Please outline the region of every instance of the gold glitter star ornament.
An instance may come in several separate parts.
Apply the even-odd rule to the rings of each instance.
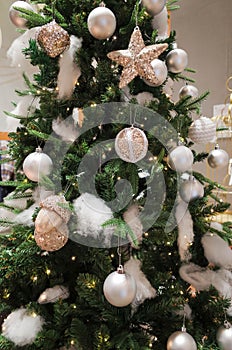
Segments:
[[[158,79],[152,67],[151,62],[167,49],[168,45],[167,43],[145,46],[139,27],[135,27],[131,37],[128,49],[115,51],[108,53],[107,57],[124,67],[120,79],[119,88],[123,88],[129,83],[137,76],[139,76],[144,79],[149,83],[157,85]]]

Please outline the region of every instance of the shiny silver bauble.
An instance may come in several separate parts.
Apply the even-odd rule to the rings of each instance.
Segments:
[[[16,7],[28,10],[33,11],[33,9],[31,5],[24,1],[15,1],[10,7],[9,12],[9,16],[11,21],[16,27],[21,28],[26,28],[27,20],[21,17],[22,13],[14,8]]]
[[[164,61],[158,59],[154,59],[151,63],[151,65],[155,74],[157,80],[155,83],[148,80],[144,80],[147,85],[152,86],[159,86],[163,84],[167,77],[168,73],[167,67]]]
[[[177,171],[181,173],[186,171],[191,170],[193,163],[194,159],[192,151],[187,147],[180,145],[182,146],[178,146],[170,152],[167,158],[167,162],[170,168]]]
[[[88,28],[91,35],[97,39],[102,40],[106,39],[112,36],[116,28],[116,19],[114,13],[109,9],[103,6],[99,6],[90,12],[87,21]]]
[[[195,86],[191,85],[186,85],[182,87],[179,92],[179,97],[180,99],[185,97],[190,96],[194,99],[198,97],[199,93],[197,88]]]
[[[232,328],[229,322],[226,321],[226,322],[225,326],[222,326],[218,329],[216,337],[217,338],[217,342],[221,350],[231,350],[232,348]]]
[[[173,73],[179,73],[181,72],[187,67],[188,63],[188,57],[187,53],[183,50],[178,48],[175,48],[168,53],[166,59],[166,63],[169,71]]]
[[[197,350],[197,346],[195,341],[192,336],[188,333],[184,331],[176,331],[168,338],[167,345],[167,350]]]
[[[209,153],[207,160],[208,163],[211,168],[222,168],[228,165],[229,161],[229,156],[226,151],[223,150],[217,147]]]
[[[103,286],[103,290],[105,297],[110,304],[117,307],[124,307],[128,305],[134,300],[136,293],[136,288],[137,290],[135,279],[131,276],[128,274],[124,273],[123,268],[119,266],[118,270],[110,274],[106,279]]]
[[[150,15],[154,16],[160,13],[163,9],[166,3],[166,0],[142,0],[142,3],[144,7],[145,7],[147,11]]]
[[[47,154],[43,153],[41,147],[37,147],[36,152],[34,152],[28,155],[25,159],[23,163],[23,170],[28,179],[32,181],[38,182],[41,178],[42,176],[51,174],[53,163],[51,159]]]
[[[182,199],[184,201],[188,203],[199,198],[202,198],[204,195],[204,186],[197,180],[193,177],[189,177],[191,178],[189,180],[185,180],[181,185],[179,191],[180,196]]]

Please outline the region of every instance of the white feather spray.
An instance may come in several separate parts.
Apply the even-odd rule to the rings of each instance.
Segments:
[[[77,81],[81,74],[80,68],[79,68],[75,62],[75,55],[76,51],[80,48],[82,43],[82,39],[80,39],[72,35],[71,34],[70,41],[70,45],[69,49],[64,52],[61,56],[59,62],[59,66],[60,68],[58,76],[58,83],[57,87],[59,92],[58,94],[58,98],[61,99],[69,99],[71,96],[75,87],[75,85]]]
[[[55,285],[55,286],[51,288],[47,288],[43,293],[42,292],[38,299],[38,303],[40,304],[55,303],[57,300],[66,299],[69,297],[69,292],[68,288],[62,285]]]
[[[157,40],[165,40],[168,36],[168,13],[166,5],[163,10],[157,15],[153,17],[152,22],[152,28],[157,30],[158,31]]]
[[[181,261],[188,261],[191,259],[191,255],[189,251],[189,246],[193,241],[194,237],[193,226],[193,221],[190,213],[188,209],[188,204],[181,200],[179,200],[179,202],[176,207],[175,211],[175,215],[178,228],[178,243],[179,253]]]
[[[16,107],[11,112],[12,114],[25,118],[29,115],[27,114],[31,114],[35,112],[36,108],[39,108],[39,99],[34,97],[35,96],[27,95],[21,97],[19,102],[18,102]]]
[[[124,266],[125,272],[135,278],[137,289],[135,298],[132,302],[132,309],[135,311],[138,306],[143,303],[146,299],[150,299],[155,297],[156,295],[156,291],[152,286],[141,269],[141,261],[132,257],[127,261]]]
[[[52,124],[52,128],[55,133],[61,137],[63,141],[71,142],[72,143],[77,139],[79,135],[79,131],[78,130],[76,125],[75,127],[73,120],[69,120],[71,119],[69,117],[68,120],[64,120],[59,117],[55,120],[53,120]]]
[[[123,216],[124,220],[132,230],[134,233],[137,239],[137,240],[139,244],[142,240],[143,230],[143,226],[139,217],[139,210],[138,205],[134,204],[133,204],[124,212]],[[134,243],[134,242],[130,235],[128,235],[128,237],[131,243],[132,247],[137,248],[139,247]]]
[[[23,346],[28,345],[33,343],[37,335],[42,329],[44,322],[43,318],[38,315],[30,314],[27,309],[23,308],[14,311],[6,318],[2,326],[2,335],[12,342],[18,346]]]

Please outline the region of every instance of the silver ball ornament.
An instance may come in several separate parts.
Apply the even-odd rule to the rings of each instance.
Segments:
[[[166,0],[142,0],[142,3],[144,7],[145,7],[147,11],[150,15],[154,16],[158,14],[163,10],[166,3]]]
[[[167,345],[167,350],[197,350],[197,346],[195,341],[192,336],[188,333],[184,331],[176,331],[168,338]]]
[[[229,160],[229,156],[226,151],[223,150],[216,146],[215,149],[210,152],[207,158],[207,161],[210,167],[213,168],[222,168],[228,165]]]
[[[163,84],[167,77],[168,73],[167,67],[164,61],[158,59],[154,59],[151,63],[153,70],[158,81],[155,83],[151,81],[147,80],[144,79],[144,81],[147,85],[152,86],[159,86],[162,84]]]
[[[209,142],[215,142],[216,138],[216,123],[215,123],[209,118],[202,116],[200,118],[194,121],[191,125],[189,129],[188,136],[193,142],[200,144],[205,144]]]
[[[195,86],[191,85],[186,85],[182,87],[179,92],[179,97],[180,99],[186,97],[186,96],[190,96],[194,99],[198,97],[199,93],[197,88]]]
[[[34,152],[28,155],[25,159],[23,163],[23,170],[25,174],[28,178],[29,179],[33,181],[38,182],[42,175],[49,175],[51,172],[53,164],[51,159],[47,154],[43,153],[41,147],[37,147],[36,152]]]
[[[88,29],[90,33],[93,37],[97,39],[102,40],[106,39],[112,36],[116,28],[116,19],[114,13],[109,9],[104,6],[99,6],[90,12],[90,13],[87,20]]]
[[[21,12],[15,9],[15,7],[16,7],[28,10],[33,11],[33,9],[31,5],[24,1],[16,1],[10,6],[9,11],[9,16],[11,21],[16,27],[21,28],[26,28],[27,20],[21,17]]]
[[[129,128],[125,128],[118,133],[115,140],[115,150],[119,157],[126,162],[135,163],[144,158],[147,153],[148,147],[148,141],[144,132],[140,129],[133,126]]]
[[[217,338],[217,342],[221,350],[231,350],[232,346],[232,329],[231,325],[228,321],[224,321],[224,326],[222,326],[218,329],[216,337]]]
[[[187,147],[180,145],[182,146],[178,146],[170,152],[167,158],[167,162],[169,166],[172,170],[176,170],[178,172],[184,172],[189,170],[192,168],[194,159],[192,151]]]
[[[120,266],[117,271],[114,272],[109,275],[106,279],[103,286],[103,290],[105,297],[110,304],[117,307],[124,307],[128,305],[134,300],[136,293],[136,283],[133,277],[128,274],[124,273],[123,268],[124,267]]]
[[[183,50],[178,48],[175,48],[168,53],[166,59],[166,63],[169,71],[173,73],[179,73],[181,72],[187,67],[188,63],[188,57],[187,53]]]
[[[191,178],[189,180],[185,180],[181,185],[179,191],[180,196],[184,202],[188,203],[199,198],[202,198],[204,195],[204,186],[198,181],[193,177],[189,177]]]

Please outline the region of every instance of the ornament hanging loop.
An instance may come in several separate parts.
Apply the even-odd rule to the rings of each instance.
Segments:
[[[138,17],[139,7],[142,1],[143,0],[139,0],[135,5],[135,10],[134,8],[135,14],[135,25],[136,25],[135,29],[139,28],[138,27]]]
[[[183,319],[183,324],[181,330],[182,332],[186,332],[185,319],[186,321],[186,315],[184,312]]]
[[[55,12],[56,0],[52,0],[52,19],[55,20]]]

